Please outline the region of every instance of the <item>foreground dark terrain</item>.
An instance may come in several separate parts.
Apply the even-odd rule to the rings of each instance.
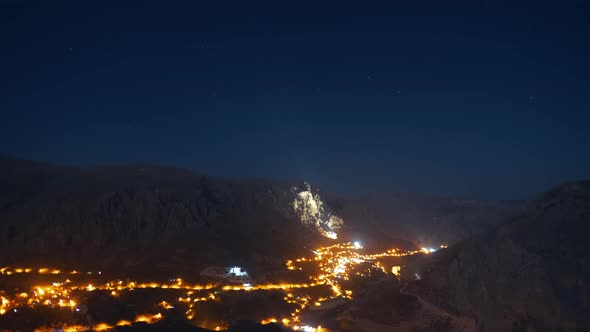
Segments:
[[[589,329],[590,281],[587,240],[590,217],[590,182],[576,182],[553,189],[531,202],[486,202],[401,194],[350,199],[320,192],[308,184],[294,184],[269,181],[212,178],[181,169],[141,166],[74,168],[4,158],[0,162],[0,295],[3,299],[0,330],[53,329],[143,331],[221,329],[236,331],[314,330],[343,331],[581,331]],[[200,275],[207,266],[241,266],[250,273],[253,282],[233,283]]]
[[[447,252],[431,257],[419,268],[423,280],[410,284],[408,289],[426,302],[445,310],[453,320],[470,320],[481,331],[586,331],[590,326],[590,262],[589,255],[590,245],[586,237],[590,230],[590,181],[567,184],[549,191],[530,204],[522,214],[502,224],[492,232],[459,244]]]

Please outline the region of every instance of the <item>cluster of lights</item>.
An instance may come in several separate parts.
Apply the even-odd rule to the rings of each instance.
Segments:
[[[116,329],[116,327],[126,326],[130,326],[134,323],[144,322],[145,323],[152,324],[162,319],[163,317],[160,313],[151,315],[147,314],[137,316],[134,321],[121,320],[114,324],[100,323],[95,325],[92,329],[94,331],[107,331]],[[77,332],[88,331],[88,326],[78,325],[69,325],[61,327],[61,331],[68,332]],[[43,327],[35,330],[35,332],[54,332],[56,328],[47,328]]]
[[[321,307],[323,302],[336,299],[352,299],[352,291],[342,288],[341,281],[350,279],[352,275],[362,276],[370,275],[372,270],[379,270],[385,274],[391,273],[400,276],[400,266],[387,267],[378,260],[387,257],[399,257],[423,253],[428,254],[436,250],[429,248],[422,248],[421,250],[405,251],[398,249],[391,249],[381,253],[366,254],[362,245],[358,242],[336,244],[315,250],[312,258],[303,257],[286,261],[286,267],[290,270],[306,270],[311,265],[316,272],[319,268],[320,273],[310,273],[308,283],[253,284],[245,283],[240,285],[196,284],[187,283],[179,278],[171,279],[166,283],[152,282],[146,283],[117,280],[104,283],[85,284],[70,280],[80,273],[76,271],[66,272],[50,268],[18,268],[6,267],[0,268],[0,275],[10,276],[15,274],[32,273],[43,275],[64,275],[65,281],[32,287],[29,291],[8,295],[3,294],[0,298],[0,315],[4,315],[11,310],[16,311],[20,307],[48,306],[54,308],[68,308],[76,311],[80,311],[75,295],[85,292],[106,291],[113,297],[119,296],[120,292],[131,291],[135,289],[186,290],[186,297],[178,297],[175,304],[163,300],[156,304],[164,310],[174,309],[177,304],[186,308],[185,317],[191,321],[197,316],[194,307],[195,303],[203,301],[218,301],[222,300],[210,291],[214,289],[220,292],[247,291],[262,291],[277,290],[285,292],[284,301],[296,307],[289,317],[278,318],[269,318],[261,321],[262,324],[275,323],[279,322],[295,331],[320,331],[322,327],[312,327],[301,322],[299,315],[306,308]],[[101,323],[94,326],[93,331],[113,330],[118,326],[130,325],[136,322],[154,323],[164,318],[161,313],[139,315],[133,321],[122,320],[114,324]],[[314,298],[308,295],[296,296],[291,291],[308,289],[315,287],[328,287],[331,296]],[[89,327],[77,326],[63,327],[64,331],[86,331]],[[245,272],[236,267],[231,271],[238,275]],[[223,330],[225,325],[219,324],[214,330]],[[91,271],[83,274],[92,275]]]
[[[2,296],[0,304],[0,315],[4,315],[10,310],[15,312],[21,307],[28,307],[47,306],[53,308],[68,308],[77,312],[81,311],[73,294],[79,294],[84,292],[107,291],[114,297],[118,297],[121,291],[132,291],[136,289],[186,289],[189,297],[195,291],[207,291],[217,286],[212,284],[201,285],[184,283],[181,278],[171,279],[169,283],[141,283],[132,281],[124,282],[120,280],[107,282],[102,284],[87,284],[77,283],[68,278],[63,282],[54,282],[48,285],[34,286],[27,292],[21,292],[9,297]],[[154,323],[162,318],[161,312],[153,315],[147,314],[137,316],[133,322],[122,320],[113,325],[102,323],[94,326],[93,330],[101,331],[112,329],[116,326],[130,325],[134,322]],[[179,303],[185,303],[189,305],[189,311],[192,307],[194,302],[212,300],[216,298],[211,292],[208,296],[192,298],[178,298]],[[88,327],[69,326],[63,330],[70,331],[87,331]],[[160,304],[164,309],[171,309],[175,306],[163,300]],[[2,268],[6,275],[11,275],[13,271],[26,270],[18,269]],[[37,273],[45,274],[41,268]],[[192,319],[187,311],[187,318]]]
[[[1,268],[0,269],[0,274],[4,275],[23,274],[27,274],[34,273],[43,275],[44,274],[51,274],[56,275],[64,273],[62,271],[57,269],[43,268],[37,268],[39,269],[31,268],[19,268],[3,267]],[[69,273],[71,274],[75,274],[78,272],[74,271],[73,271]]]

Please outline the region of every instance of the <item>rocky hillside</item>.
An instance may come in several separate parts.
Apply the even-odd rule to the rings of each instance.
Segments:
[[[213,178],[182,169],[147,166],[132,166],[85,168],[62,167],[42,163],[0,158],[0,249],[3,253],[2,264],[27,263],[60,265],[84,263],[129,269],[143,266],[164,271],[172,266],[200,268],[208,264],[232,264],[255,263],[259,266],[275,266],[283,263],[284,258],[305,253],[306,248],[333,241],[336,232],[339,240],[350,240],[357,237],[366,242],[378,242],[388,246],[401,238],[406,245],[421,245],[429,234],[436,234],[436,239],[429,242],[449,243],[470,236],[474,231],[502,219],[488,205],[472,204],[457,204],[452,200],[397,196],[393,199],[362,201],[347,200],[319,192],[308,184],[298,185],[268,181]]]
[[[246,261],[282,260],[286,256],[303,249],[303,244],[321,241],[321,237],[316,230],[303,224],[291,206],[297,194],[288,185],[263,181],[246,181],[211,178],[180,169],[140,166],[110,167],[86,169],[66,168],[25,161],[3,160],[0,164],[0,249],[3,253],[3,264],[31,260],[46,263],[61,263],[70,260],[77,264],[87,258],[110,265],[127,264],[131,266],[144,262],[149,265],[162,265],[163,269],[176,262],[224,263],[239,263]],[[123,256],[129,262],[119,262]]]
[[[587,238],[590,231],[590,181],[566,184],[546,193],[530,204],[523,214],[484,236],[429,257],[430,262],[422,263],[421,270],[411,271],[419,274],[422,280],[411,282],[407,289],[427,303],[432,304],[458,317],[472,320],[479,331],[588,331],[590,327],[590,243]]]

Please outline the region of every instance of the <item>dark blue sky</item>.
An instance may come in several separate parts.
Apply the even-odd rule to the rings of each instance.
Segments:
[[[333,192],[424,192],[480,198],[521,199],[563,181],[590,177],[590,80],[590,7],[588,1],[396,1],[380,2],[274,1],[265,3],[253,1],[70,1],[0,0],[0,154],[77,165],[136,163],[163,164],[190,168],[207,174],[307,180]]]

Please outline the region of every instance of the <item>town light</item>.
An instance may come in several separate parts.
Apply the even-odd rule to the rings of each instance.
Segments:
[[[392,273],[399,276],[400,266],[392,266],[379,259],[390,257],[400,257],[435,252],[434,248],[426,247],[419,250],[406,251],[397,248],[378,253],[364,253],[361,241],[345,242],[315,249],[311,257],[294,258],[286,261],[286,268],[290,270],[307,271],[307,267],[312,263],[318,268],[317,272],[310,274],[308,282],[292,284],[288,283],[254,283],[248,278],[234,278],[249,276],[243,267],[235,266],[213,269],[221,278],[229,278],[230,274],[234,283],[230,285],[216,283],[208,284],[193,284],[188,280],[172,278],[162,283],[154,281],[148,282],[113,280],[101,282],[94,280],[90,284],[85,273],[82,277],[86,281],[78,280],[77,273],[44,268],[0,267],[0,275],[10,275],[14,273],[34,273],[50,275],[52,270],[67,275],[70,279],[55,281],[51,280],[48,284],[34,286],[27,291],[0,296],[0,315],[17,310],[21,312],[20,307],[43,305],[69,308],[74,312],[86,312],[85,306],[76,304],[80,300],[74,297],[75,293],[101,291],[116,297],[136,289],[165,289],[184,290],[186,295],[181,296],[174,300],[168,299],[157,302],[162,309],[186,308],[185,314],[187,319],[197,318],[195,304],[201,301],[223,301],[222,296],[215,296],[219,293],[230,292],[275,290],[284,292],[284,302],[295,305],[294,311],[285,316],[266,319],[262,323],[281,322],[295,331],[319,331],[323,329],[302,324],[300,316],[307,310],[329,310],[335,302],[353,298],[352,291],[345,288],[340,281],[349,280],[354,276],[364,277],[370,276],[373,270],[380,270],[387,274]],[[162,314],[146,314],[139,315],[133,320],[120,320],[115,326],[131,325],[135,322],[155,323],[163,318]],[[332,293],[323,297],[305,295],[304,289],[318,286],[327,287]],[[96,327],[105,330],[115,328],[108,323],[98,323]],[[302,293],[295,293],[295,289],[300,289]],[[416,273],[415,280],[422,277]]]

